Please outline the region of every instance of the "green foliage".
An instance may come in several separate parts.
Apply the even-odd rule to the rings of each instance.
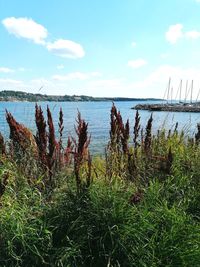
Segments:
[[[75,179],[71,175],[66,179],[66,174],[60,175],[58,186],[50,200],[26,181],[26,177],[19,173],[16,166],[6,162],[1,169],[1,176],[5,168],[10,171],[9,185],[1,199],[0,222],[1,241],[0,246],[0,266],[98,266],[175,266],[199,266],[200,254],[199,189],[190,186],[193,181],[192,177],[181,174],[177,176],[168,176],[165,181],[154,178],[147,187],[141,189],[141,198],[139,202],[133,203],[132,198],[138,191],[137,187],[131,182],[115,177],[110,181],[103,176],[100,167],[102,160],[95,159],[95,163],[98,167],[97,171],[98,179],[94,179],[90,187],[77,194]]]
[[[25,162],[18,166],[18,161],[8,155],[2,154],[0,161],[0,266],[5,267],[26,266],[35,267],[45,266],[54,267],[107,267],[145,267],[149,266],[156,267],[199,266],[200,258],[200,152],[199,141],[188,139],[183,133],[178,134],[176,129],[173,133],[163,130],[154,135],[151,131],[152,118],[147,124],[146,133],[139,133],[139,118],[137,114],[137,127],[135,127],[133,145],[127,141],[128,129],[123,123],[119,113],[115,112],[112,125],[111,140],[107,148],[106,157],[94,157],[91,163],[88,159],[88,150],[84,153],[84,149],[80,150],[86,160],[80,164],[78,176],[81,182],[81,190],[77,190],[77,174],[74,170],[72,164],[67,165],[58,172],[53,173],[52,177],[56,182],[50,193],[44,189],[46,185],[40,169],[37,165],[32,165],[33,160],[30,153],[24,158]],[[27,171],[31,165],[34,171]]]
[[[64,199],[62,197],[58,200],[57,204],[51,211],[48,216],[51,222],[53,243],[55,253],[54,266],[192,266],[199,266],[200,256],[200,229],[198,224],[187,211],[187,205],[182,205],[177,199],[172,206],[168,200],[167,193],[174,189],[178,190],[177,185],[172,182],[167,186],[157,180],[151,182],[148,188],[143,191],[143,196],[141,202],[137,204],[132,204],[130,200],[136,189],[125,183],[117,180],[109,183],[104,180],[99,180],[94,182],[88,191],[78,196],[70,189],[66,193]],[[187,197],[183,197],[183,202],[188,201]],[[162,196],[165,191],[166,197]]]
[[[0,91],[0,101],[26,101],[33,102],[46,101],[50,102],[54,101],[59,102],[63,102],[88,101],[139,101],[149,101],[147,100],[154,101],[158,101],[163,99],[148,98],[150,99],[144,98],[126,98],[120,97],[116,98],[96,97],[81,95],[66,95],[62,96],[58,95],[49,95],[36,93],[36,94],[24,92],[23,91],[3,90],[4,91]]]
[[[1,178],[3,172],[6,169],[9,173],[9,184],[6,189],[6,192],[0,200],[1,204],[0,213],[0,240],[1,238],[0,247],[0,266],[43,266],[48,255],[47,253],[51,243],[51,234],[47,229],[43,218],[46,207],[43,202],[43,199],[37,189],[30,187],[25,177],[19,171],[16,166],[8,162],[4,162],[4,165],[1,169]]]

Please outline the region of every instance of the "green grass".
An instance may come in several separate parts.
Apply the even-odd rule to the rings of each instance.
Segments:
[[[130,201],[137,190],[135,184],[116,177],[109,181],[102,176],[94,180],[90,187],[77,194],[75,182],[73,176],[60,175],[60,184],[49,199],[36,188],[28,184],[26,178],[18,171],[15,165],[5,163],[1,168],[2,173],[4,168],[10,171],[10,177],[9,186],[1,199],[0,218],[0,266],[103,266],[199,266],[200,258],[200,231],[199,202],[200,194],[199,187],[191,186],[195,183],[193,175],[186,175],[179,170],[175,170],[178,174],[167,176],[165,180],[152,179],[147,187],[143,187],[141,199],[136,205]]]
[[[91,183],[87,185],[88,166],[87,162],[81,163],[78,175],[81,181],[78,189],[75,175],[72,164],[53,174],[54,187],[45,191],[45,175],[41,172],[41,168],[37,168],[37,164],[30,168],[32,160],[27,158],[18,165],[14,159],[2,155],[0,162],[0,184],[8,173],[8,179],[5,191],[0,198],[0,267],[44,267],[147,267],[185,267],[200,267],[200,145],[194,140],[189,140],[181,134],[173,133],[168,137],[164,130],[155,136],[149,136],[148,150],[145,150],[142,142],[135,152],[134,147],[129,147],[129,154],[123,151],[120,143],[113,143],[105,158],[93,158],[91,173]]]

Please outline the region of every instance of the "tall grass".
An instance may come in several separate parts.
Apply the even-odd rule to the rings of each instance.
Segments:
[[[90,137],[88,130],[89,125],[83,120],[79,112],[76,121],[76,137],[69,136],[66,146],[62,140],[64,126],[62,109],[59,114],[59,137],[57,141],[50,109],[47,106],[47,122],[40,107],[36,105],[35,112],[35,118],[37,129],[35,136],[23,125],[18,123],[10,113],[5,112],[10,129],[10,141],[5,143],[1,135],[0,138],[0,266],[10,267],[19,266],[58,266],[84,266],[119,266],[123,267],[166,266],[200,266],[200,165],[199,126],[195,137],[189,137],[182,132],[178,133],[178,124],[168,133],[164,129],[152,134],[153,116],[150,116],[145,129],[140,128],[140,115],[136,111],[134,127],[128,120],[124,123],[120,113],[114,105],[111,109],[110,138],[106,150],[105,157],[91,157],[89,150]]]

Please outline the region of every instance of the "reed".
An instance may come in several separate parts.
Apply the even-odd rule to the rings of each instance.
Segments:
[[[89,153],[88,146],[89,146],[91,137],[89,136],[88,135],[88,125],[81,117],[81,115],[79,111],[77,117],[76,123],[77,121],[77,125],[75,128],[76,133],[77,137],[77,141],[75,138],[72,139],[74,144],[74,149],[73,153],[74,157],[74,171],[76,179],[76,183],[78,192],[80,192],[84,186],[84,182],[81,178],[81,166],[85,163],[83,162],[88,162],[89,170],[87,180],[88,184],[90,180],[91,168],[91,158]]]
[[[133,133],[134,135],[133,139],[134,147],[136,150],[138,146],[139,145],[138,140],[140,128],[141,128],[140,123],[140,116],[138,110],[136,111],[135,120],[134,129]]]
[[[73,149],[74,148],[72,139],[69,137],[68,138],[67,145],[65,149],[64,150],[64,161],[65,165],[70,165],[72,163],[72,159]]]
[[[38,106],[36,103],[35,110],[35,119],[37,130],[36,135],[35,137],[38,149],[39,154],[39,158],[40,162],[45,170],[46,170],[48,166],[47,147],[48,139],[48,135],[46,129],[46,122],[44,118],[43,112],[41,106]]]
[[[59,130],[58,129],[59,133],[58,148],[58,153],[59,161],[58,159],[59,163],[60,169],[64,166],[64,157],[63,148],[64,150],[63,145],[63,132],[64,128],[63,119],[63,113],[62,108],[60,108],[59,115],[59,120],[58,124]]]
[[[152,113],[147,123],[145,135],[144,145],[144,149],[147,154],[149,152],[151,148],[152,134],[152,124],[153,120]]]
[[[19,148],[22,152],[26,152],[29,148],[31,148],[33,153],[36,154],[37,154],[37,149],[34,136],[33,135],[29,129],[24,126],[24,125],[17,122],[14,118],[11,113],[9,113],[6,109],[6,119],[10,128],[10,139],[12,140],[13,144],[16,149],[16,153]]]
[[[92,157],[89,150],[90,138],[88,131],[88,125],[78,112],[75,129],[77,134],[73,137],[68,137],[67,144],[63,141],[63,114],[60,109],[58,130],[56,134],[51,111],[47,106],[47,121],[45,121],[41,107],[36,105],[36,111],[35,116],[37,129],[35,140],[23,125],[19,124],[10,113],[6,113],[10,129],[11,142],[0,141],[1,146],[5,145],[6,154],[0,155],[0,266],[42,267],[47,266],[123,266],[127,267],[144,266],[191,266],[198,267],[200,260],[200,212],[199,205],[200,197],[199,164],[200,150],[198,138],[199,128],[195,138],[190,139],[184,134],[172,129],[169,135],[167,130],[162,129],[153,134],[153,119],[152,114],[147,123],[146,130],[140,127],[140,114],[136,112],[135,123],[132,129],[130,122],[123,122],[121,114],[113,104],[111,109],[110,136],[106,152],[106,157]],[[30,175],[26,170],[29,165],[34,169],[33,158],[37,164],[41,162],[42,169],[38,167],[34,175],[35,183],[29,183]],[[21,161],[23,154],[25,164],[20,168],[18,156]],[[40,183],[43,183],[46,190],[41,190]],[[8,149],[6,144],[13,145],[13,149]],[[32,139],[35,143],[35,149],[32,148]]]
[[[59,124],[58,122],[59,130],[59,146],[61,150],[63,148],[62,145],[63,132],[64,128],[63,121],[63,113],[62,108],[60,108],[59,117]]]
[[[114,104],[114,102],[111,109],[110,118],[110,147],[112,147],[112,149],[117,149],[116,146],[120,141],[120,125],[118,124],[122,123],[119,121],[121,120],[120,115],[117,110]]]
[[[128,119],[126,123],[124,126],[123,122],[119,125],[121,125],[121,136],[122,150],[124,154],[128,154],[129,150],[129,145],[128,145],[130,134],[130,130],[129,121]]]
[[[51,112],[48,106],[47,107],[47,114],[48,132],[48,166],[50,182],[52,182],[52,175],[54,170],[53,169],[58,167],[57,162],[58,159],[59,161],[58,155],[59,157],[59,153],[58,148],[59,150],[59,144],[56,139],[55,134],[55,130],[53,121]]]

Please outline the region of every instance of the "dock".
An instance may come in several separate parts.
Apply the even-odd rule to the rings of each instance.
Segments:
[[[176,112],[193,112],[197,113],[200,112],[200,105],[199,101],[198,103],[183,103],[165,104],[139,104],[131,108],[137,110],[142,110],[155,111],[159,111]]]

